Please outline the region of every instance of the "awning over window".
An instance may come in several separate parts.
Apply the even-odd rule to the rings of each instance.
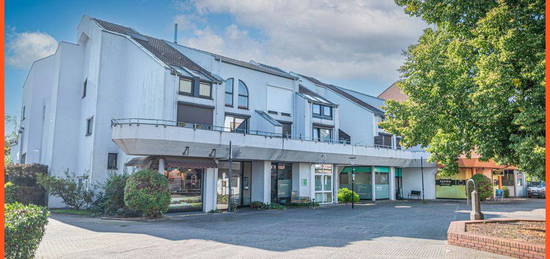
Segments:
[[[360,173],[371,172],[371,169],[373,169],[369,166],[355,166],[355,173]],[[353,169],[353,167],[349,166],[341,170],[341,173],[352,173]]]
[[[140,157],[132,159],[125,164],[128,166],[134,166],[143,168],[158,169],[159,161],[161,158],[165,158],[165,168],[190,168],[194,169],[205,168],[217,168],[217,164],[213,159],[207,158],[200,158],[180,157],[176,157],[170,156],[166,157],[156,156],[149,156],[147,157]]]

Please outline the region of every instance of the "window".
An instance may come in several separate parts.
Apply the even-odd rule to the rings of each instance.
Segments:
[[[224,130],[226,131],[244,133],[248,132],[248,118],[234,116],[232,115],[226,115],[224,125]]]
[[[88,136],[92,135],[93,127],[93,117],[92,117],[88,119],[87,118],[86,129],[86,136]]]
[[[328,128],[314,127],[313,130],[313,140],[318,141],[326,142],[330,142],[332,139],[332,129]]]
[[[233,86],[234,80],[233,78],[229,78],[224,82],[225,86],[225,105],[228,106],[232,107],[233,105]]]
[[[85,98],[86,97],[87,89],[87,80],[86,78],[83,84],[83,87],[82,98]]]
[[[185,95],[192,95],[193,93],[192,88],[193,90],[192,81],[193,80],[186,78],[180,78],[179,85],[179,93]]]
[[[248,89],[244,82],[240,80],[239,79],[238,92],[238,106],[239,108],[248,109],[249,103],[249,94]]]
[[[108,153],[107,169],[117,170],[118,158],[118,154],[116,153]]]
[[[324,105],[317,104],[313,104],[312,107],[313,112],[313,116],[316,117],[326,119],[332,119],[332,107]]]
[[[22,108],[22,114],[21,118],[23,118],[20,120],[25,120],[26,116],[26,108],[24,105]]]
[[[200,82],[199,87],[199,95],[202,97],[206,97],[211,98],[211,91],[212,85],[209,83],[204,82]]]
[[[26,160],[26,153],[23,153],[20,158],[20,164],[25,164]]]
[[[282,126],[282,134],[284,138],[291,138],[292,128],[292,124],[290,123],[284,122],[280,122]]]

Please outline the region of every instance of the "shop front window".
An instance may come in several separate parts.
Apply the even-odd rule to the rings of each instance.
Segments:
[[[169,188],[171,199],[169,206],[169,211],[193,211],[202,210],[203,205],[202,202],[202,181],[203,169],[177,168],[171,168],[163,173],[168,178]]]

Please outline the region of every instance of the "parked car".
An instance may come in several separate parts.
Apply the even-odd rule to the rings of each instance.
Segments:
[[[528,195],[529,198],[536,197],[546,198],[545,197],[545,182],[533,182],[535,183],[530,183],[527,189]]]

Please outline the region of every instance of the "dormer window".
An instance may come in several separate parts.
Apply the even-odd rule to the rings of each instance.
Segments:
[[[179,83],[179,93],[183,95],[193,95],[193,82],[191,79],[187,78],[180,78]]]
[[[333,108],[330,106],[318,104],[312,104],[313,116],[314,117],[324,119],[332,119],[333,115]]]
[[[200,82],[199,87],[199,95],[200,97],[204,97],[211,98],[211,92],[212,86],[210,83],[204,82]]]

